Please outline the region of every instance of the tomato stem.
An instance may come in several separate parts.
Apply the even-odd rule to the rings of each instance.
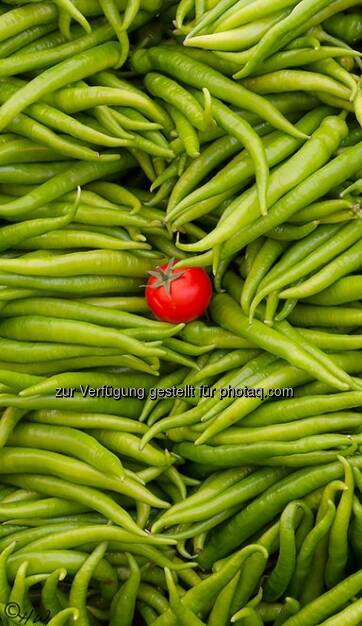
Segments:
[[[171,283],[183,276],[185,272],[176,272],[172,269],[175,262],[175,258],[171,258],[166,267],[166,268],[157,267],[155,270],[151,270],[147,273],[157,279],[154,283],[150,285],[151,288],[155,288],[164,287],[165,291],[169,297],[171,294]]]

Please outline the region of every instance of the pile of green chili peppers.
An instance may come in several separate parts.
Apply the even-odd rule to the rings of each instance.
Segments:
[[[232,626],[358,626],[362,624],[362,81],[362,0],[106,0],[0,0],[0,626]],[[213,279],[214,295],[206,316],[188,323],[173,324],[153,319],[142,293],[149,272],[173,258],[179,267],[205,267]]]

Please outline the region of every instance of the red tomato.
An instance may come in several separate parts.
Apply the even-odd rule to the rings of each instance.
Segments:
[[[207,308],[210,302],[212,294],[212,285],[209,276],[203,268],[172,268],[175,262],[173,258],[169,263],[162,266],[148,273],[152,274],[148,280],[145,294],[148,305],[156,317],[161,320],[173,323],[189,322],[201,316]]]

